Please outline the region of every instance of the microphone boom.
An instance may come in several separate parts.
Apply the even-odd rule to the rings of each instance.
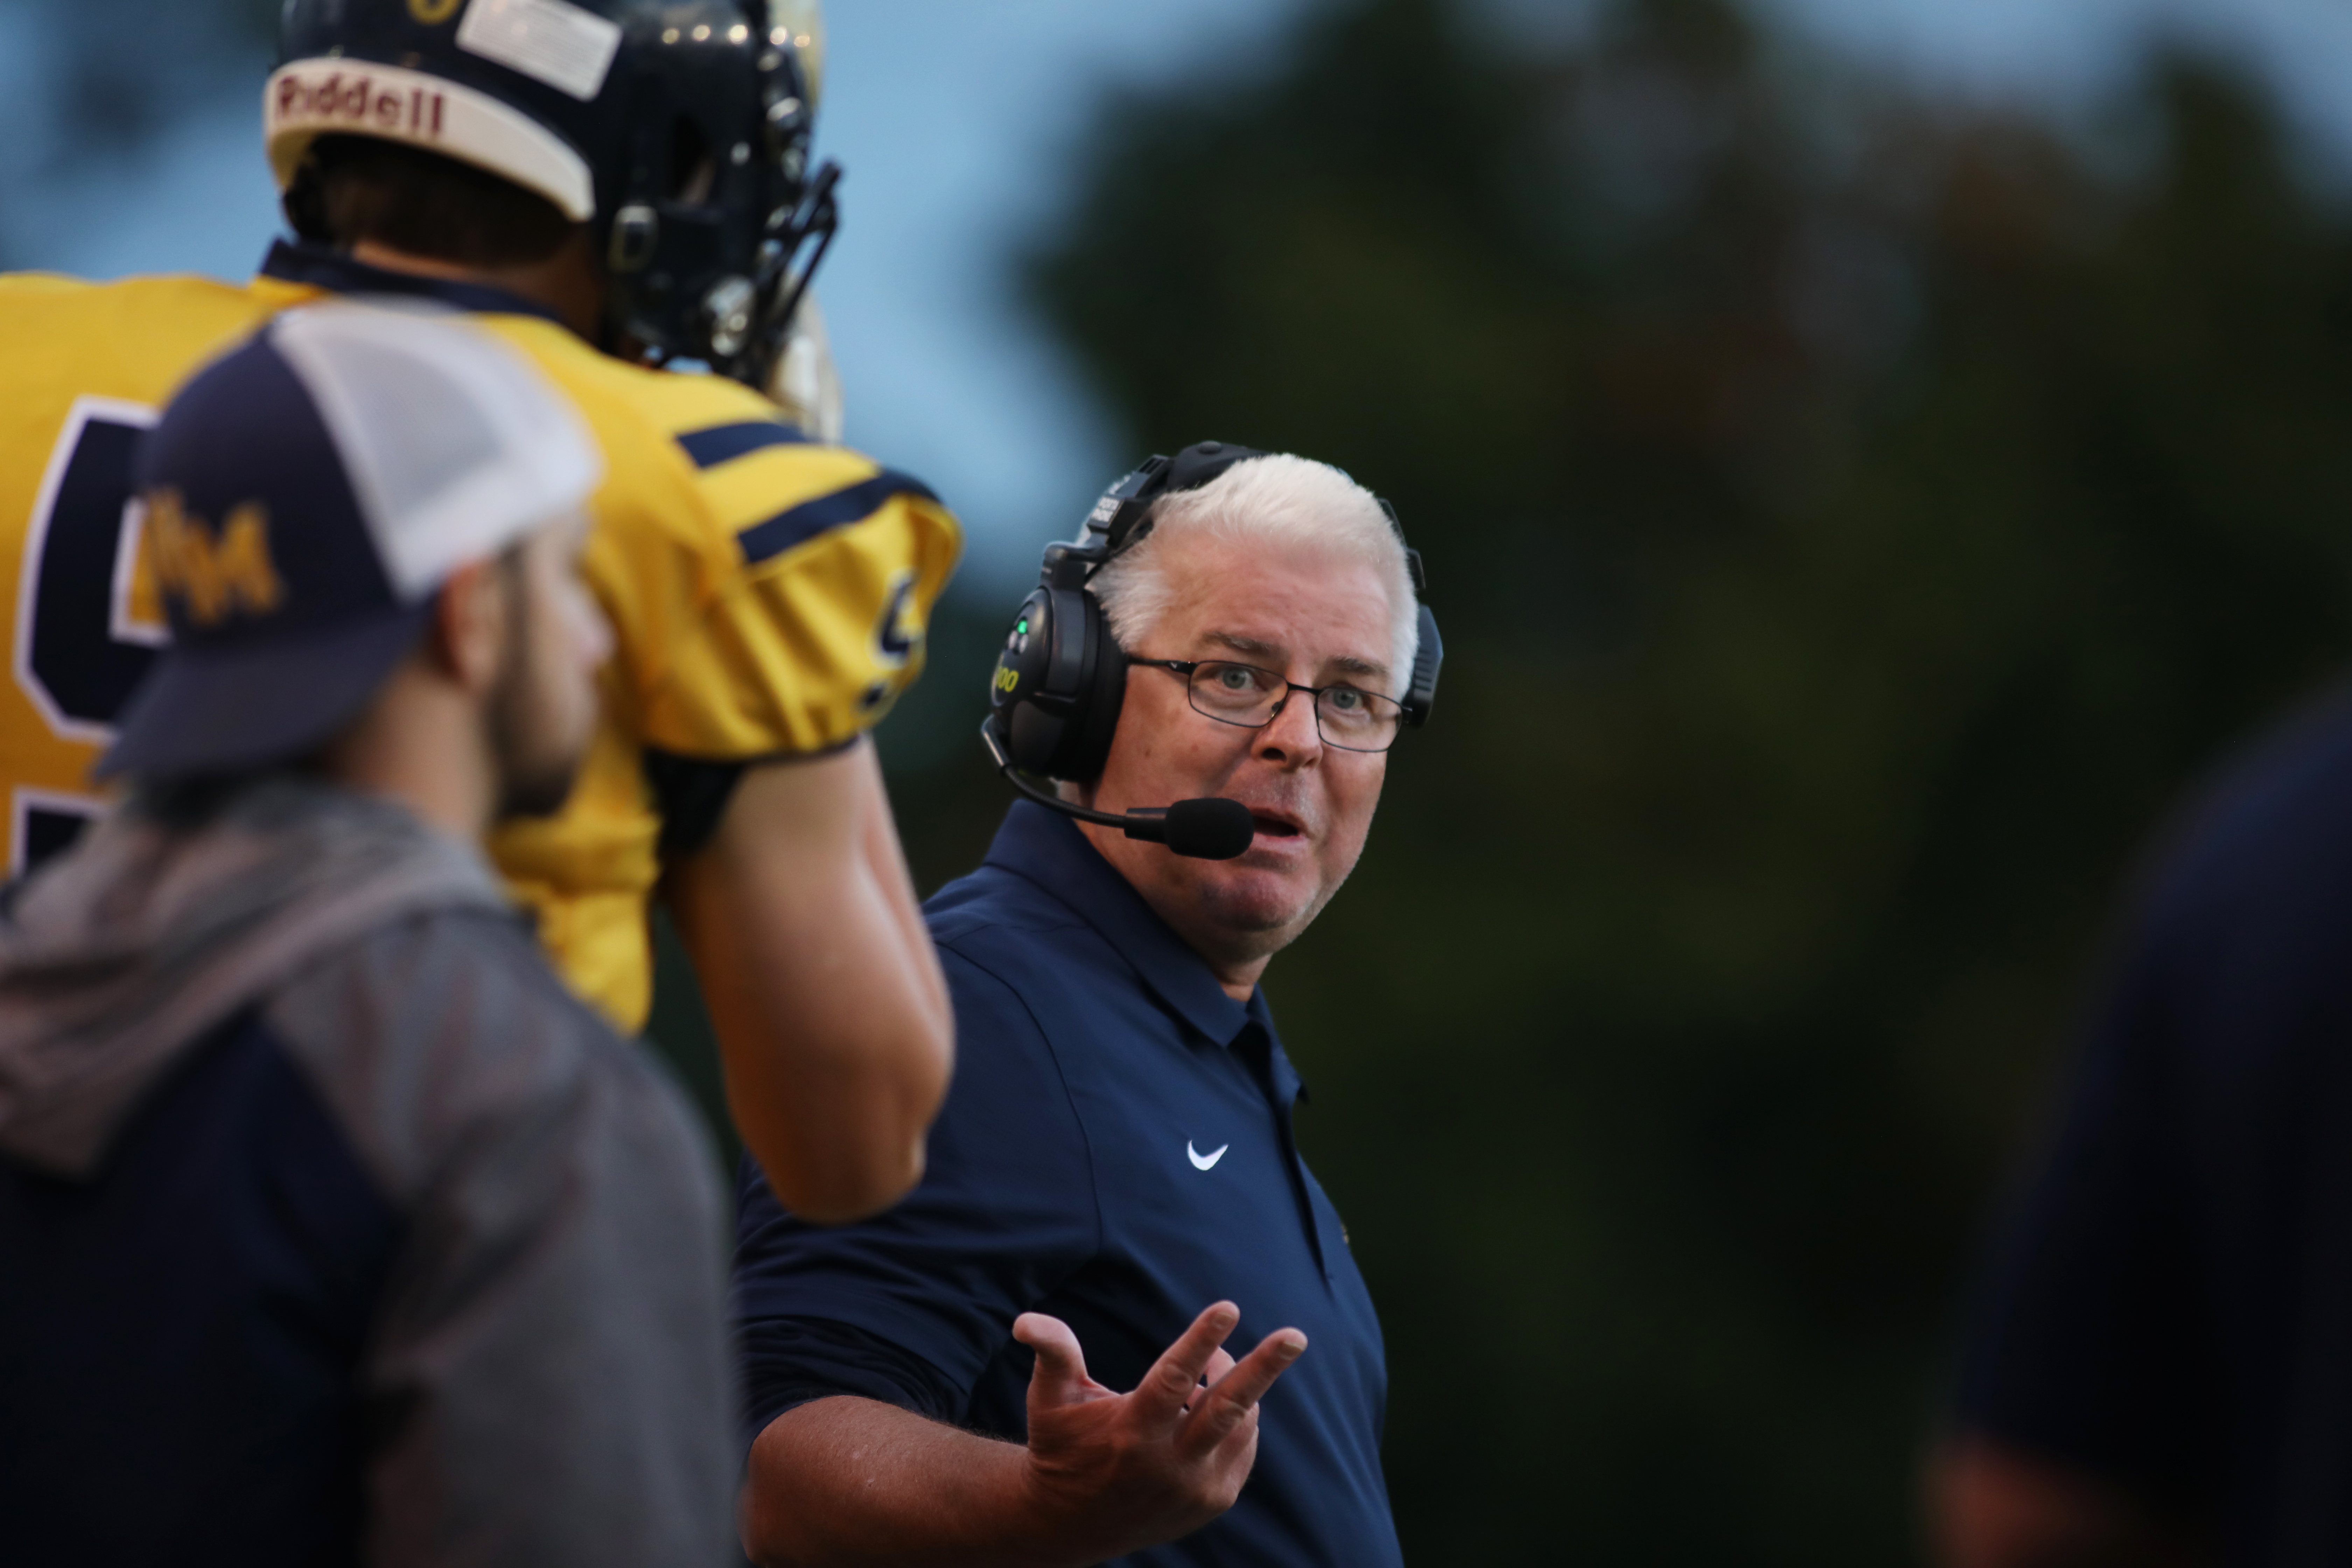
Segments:
[[[1133,808],[1123,816],[1076,806],[1031,784],[1014,770],[992,726],[983,723],[982,737],[1003,775],[1024,796],[1055,812],[1100,826],[1119,827],[1128,838],[1162,844],[1172,852],[1190,858],[1219,860],[1235,858],[1249,849],[1255,835],[1255,821],[1242,803],[1220,797],[1198,797],[1183,800],[1163,808]]]

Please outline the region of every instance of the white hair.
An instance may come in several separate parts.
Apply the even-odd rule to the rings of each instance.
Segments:
[[[1198,536],[1284,552],[1308,551],[1372,567],[1390,598],[1390,663],[1392,695],[1403,695],[1418,647],[1418,607],[1402,541],[1376,497],[1336,467],[1292,455],[1275,454],[1243,460],[1205,486],[1161,497],[1152,507],[1150,529],[1144,538],[1099,570],[1090,583],[1119,645],[1129,651],[1142,647],[1174,604],[1176,594],[1158,559],[1160,547],[1171,537]]]

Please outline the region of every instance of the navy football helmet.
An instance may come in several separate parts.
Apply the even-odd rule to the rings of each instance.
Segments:
[[[613,284],[611,333],[641,342],[654,359],[692,358],[762,390],[770,384],[807,281],[835,232],[835,163],[811,170],[809,152],[823,50],[815,0],[288,0],[264,109],[269,155],[282,192],[295,192],[310,144],[327,135],[392,139],[482,167],[546,197],[573,221],[591,224]],[[289,198],[288,215],[300,231],[307,205]]]

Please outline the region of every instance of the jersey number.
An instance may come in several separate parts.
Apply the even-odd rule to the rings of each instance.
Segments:
[[[130,504],[138,441],[155,422],[156,413],[139,405],[86,396],[73,405],[56,446],[25,534],[14,659],[16,680],[54,734],[64,740],[102,745],[110,740],[115,719],[166,637],[163,627],[140,622],[130,613],[138,541]],[[100,803],[20,789],[15,807],[13,858],[20,869],[70,842]]]

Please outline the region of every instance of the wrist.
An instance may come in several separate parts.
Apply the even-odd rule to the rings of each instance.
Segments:
[[[1080,1485],[1075,1478],[1040,1458],[1034,1449],[1024,1447],[1013,1493],[1014,1538],[1034,1543],[1036,1568],[1087,1568],[1130,1548],[1115,1520],[1107,1520],[1099,1489]]]

